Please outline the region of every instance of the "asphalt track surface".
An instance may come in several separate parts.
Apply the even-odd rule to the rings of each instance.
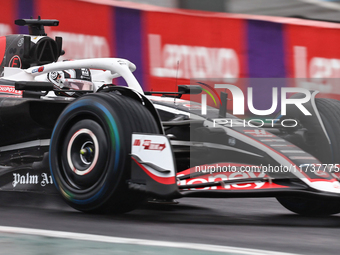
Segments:
[[[339,254],[340,244],[340,214],[335,216],[320,218],[303,217],[291,213],[281,206],[274,198],[226,199],[208,199],[190,198],[180,199],[178,205],[145,205],[139,209],[123,215],[89,215],[74,210],[63,203],[58,196],[38,196],[30,194],[0,193],[1,208],[0,213],[0,225],[5,226],[63,231],[119,237],[147,239],[163,241],[184,242],[230,246],[302,254]]]

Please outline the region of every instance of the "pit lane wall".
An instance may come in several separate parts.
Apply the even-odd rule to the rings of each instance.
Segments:
[[[27,33],[27,28],[15,26],[13,20],[17,18],[41,17],[61,20],[59,27],[45,28],[49,36],[63,36],[66,55],[61,58],[72,59],[95,57],[120,57],[129,59],[137,65],[136,76],[145,90],[172,91],[176,90],[176,76],[178,77],[177,84],[189,84],[189,77],[200,78],[229,78],[230,83],[236,84],[239,78],[269,78],[277,77],[302,78],[310,82],[315,78],[340,78],[340,24],[286,18],[229,14],[171,9],[111,0],[15,0],[11,1],[1,0],[2,12],[0,19],[0,35],[15,33]],[[329,97],[340,99],[340,89],[324,82],[317,85],[305,82],[294,86],[308,86],[312,89],[318,89]],[[271,93],[271,89],[266,89],[255,93]],[[259,108],[266,107],[259,102]]]

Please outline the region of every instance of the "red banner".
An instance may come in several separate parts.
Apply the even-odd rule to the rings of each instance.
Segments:
[[[16,16],[17,5],[16,1],[2,1],[0,2],[1,6],[0,25],[0,36],[4,36],[6,35],[15,33],[14,17]]]
[[[245,22],[240,19],[230,19],[199,15],[187,15],[168,12],[144,12],[145,37],[147,48],[147,54],[145,54],[146,64],[149,63],[148,68],[149,77],[148,84],[150,89],[161,91],[176,91],[176,76],[178,84],[190,84],[190,78],[222,78],[226,80],[230,83],[236,83],[238,78],[244,76],[245,72],[244,54],[245,50]]]
[[[286,25],[286,36],[287,40],[286,49],[286,54],[288,65],[289,76],[293,78],[299,78],[295,85],[301,87],[313,90],[317,90],[321,92],[320,96],[340,99],[340,86],[339,79],[334,78],[340,78],[340,49],[339,45],[340,39],[340,24],[324,23],[319,23],[319,26],[294,25],[292,24]]]
[[[119,1],[103,0],[85,0],[81,1],[71,0],[16,0],[10,1],[0,0],[1,5],[4,11],[0,17],[0,36],[15,33],[21,30],[13,24],[16,18],[26,18],[39,15],[44,19],[59,19],[61,24],[57,27],[45,27],[47,34],[52,37],[59,36],[63,37],[63,48],[66,53],[60,60],[72,58],[125,57],[137,63],[136,75],[146,90],[163,91],[177,91],[177,84],[189,84],[191,79],[219,78],[224,83],[240,85],[243,90],[248,85],[238,83],[240,78],[251,77],[281,77],[302,78],[294,85],[320,91],[326,96],[340,99],[340,86],[335,78],[340,78],[340,49],[338,45],[340,40],[340,24],[288,18],[271,17],[177,10]]]

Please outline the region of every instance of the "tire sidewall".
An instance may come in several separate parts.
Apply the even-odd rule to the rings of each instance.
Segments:
[[[126,145],[120,139],[122,131],[121,125],[116,114],[111,108],[107,101],[102,98],[94,96],[81,98],[70,104],[63,112],[60,116],[56,124],[51,137],[50,152],[50,167],[53,180],[66,202],[71,203],[73,207],[77,207],[81,210],[90,210],[99,206],[107,200],[110,196],[121,184],[122,174],[126,160],[125,158],[128,153]],[[76,123],[78,119],[87,118],[94,119],[103,129],[107,137],[108,155],[106,166],[101,181],[85,192],[81,190],[74,189],[63,179],[60,159],[63,140],[68,132],[70,127]]]

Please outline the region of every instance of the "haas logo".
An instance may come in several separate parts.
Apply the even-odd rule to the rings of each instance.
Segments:
[[[22,66],[20,57],[17,55],[16,55],[12,57],[9,63],[9,67],[12,67],[21,68],[21,66]]]

